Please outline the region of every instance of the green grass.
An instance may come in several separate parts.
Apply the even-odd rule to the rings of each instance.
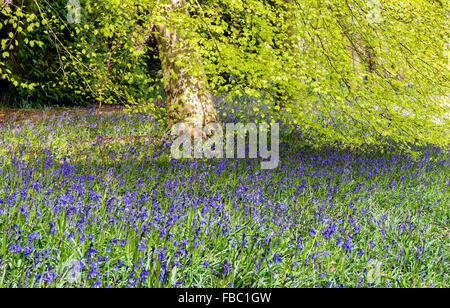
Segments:
[[[174,161],[165,154],[153,158],[165,131],[144,115],[125,116],[117,114],[102,115],[101,134],[104,138],[102,160],[96,141],[95,117],[91,114],[74,114],[6,125],[0,128],[0,152],[3,158],[0,171],[0,287],[174,287],[327,287],[449,287],[449,242],[448,238],[449,200],[449,155],[431,147],[419,158],[413,159],[406,154],[386,150],[383,154],[375,148],[363,148],[353,151],[330,147],[315,149],[301,144],[301,134],[283,135],[280,168],[271,171],[261,170],[258,160]]]

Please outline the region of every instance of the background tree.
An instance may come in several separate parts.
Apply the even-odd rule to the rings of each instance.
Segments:
[[[374,8],[373,1],[357,0],[336,1],[220,0],[182,0],[110,1],[91,1],[82,3],[95,18],[86,30],[85,24],[71,28],[70,35],[75,37],[76,43],[70,50],[62,40],[56,42],[66,53],[60,63],[65,70],[61,82],[66,87],[75,89],[74,83],[83,79],[83,89],[92,89],[86,96],[95,99],[106,96],[111,102],[120,101],[133,105],[132,110],[154,112],[158,110],[147,94],[164,83],[169,124],[186,119],[194,124],[213,122],[219,120],[210,98],[220,96],[230,100],[245,95],[260,103],[252,108],[268,121],[286,121],[303,127],[313,139],[315,144],[342,142],[348,145],[375,144],[395,142],[400,145],[435,143],[439,145],[448,145],[450,121],[444,116],[447,111],[440,98],[448,95],[448,60],[443,50],[448,38],[448,2],[425,0],[409,1],[380,0],[378,8],[380,19],[376,23],[369,17]],[[142,68],[151,46],[146,45],[142,50],[136,50],[136,41],[145,40],[145,36],[154,38],[158,43],[158,53],[162,71],[160,76],[150,77],[148,72],[136,73],[136,68]],[[38,15],[54,38],[62,37],[57,22],[47,16]],[[3,74],[14,86],[30,86],[25,82],[11,79],[12,73]],[[136,80],[142,80],[142,90],[134,91]],[[283,108],[273,102],[277,98],[284,98]],[[104,75],[110,57],[111,66]],[[13,16],[2,10],[5,16]],[[2,57],[10,58],[9,52]]]

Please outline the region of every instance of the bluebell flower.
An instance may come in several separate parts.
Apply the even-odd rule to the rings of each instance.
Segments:
[[[281,254],[277,253],[273,258],[274,263],[276,264],[281,263],[282,259],[282,258]]]

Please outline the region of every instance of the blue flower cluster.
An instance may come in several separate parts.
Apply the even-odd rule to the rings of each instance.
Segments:
[[[165,153],[155,155],[152,140],[145,140],[146,131],[158,129],[149,115],[102,114],[102,139],[104,162],[99,158],[93,113],[76,112],[49,116],[20,123],[4,123],[0,128],[0,281],[0,287],[354,287],[449,287],[449,257],[448,224],[449,210],[450,162],[448,153],[430,146],[418,159],[394,150],[383,154],[375,148],[351,150],[328,147],[315,148],[301,144],[302,132],[295,131],[284,137],[280,150],[281,162],[277,170],[261,170],[258,160],[172,160]]]

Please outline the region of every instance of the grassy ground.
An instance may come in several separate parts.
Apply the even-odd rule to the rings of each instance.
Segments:
[[[351,151],[330,147],[315,149],[301,144],[302,136],[298,130],[283,136],[280,167],[275,170],[261,170],[258,160],[175,161],[159,150],[164,130],[156,125],[152,117],[140,114],[129,116],[114,111],[101,114],[101,152],[99,151],[94,111],[47,111],[35,117],[4,121],[0,126],[0,287],[295,287],[449,287],[449,241],[448,236],[450,168],[449,154],[430,147],[416,160],[403,153],[368,148]]]

